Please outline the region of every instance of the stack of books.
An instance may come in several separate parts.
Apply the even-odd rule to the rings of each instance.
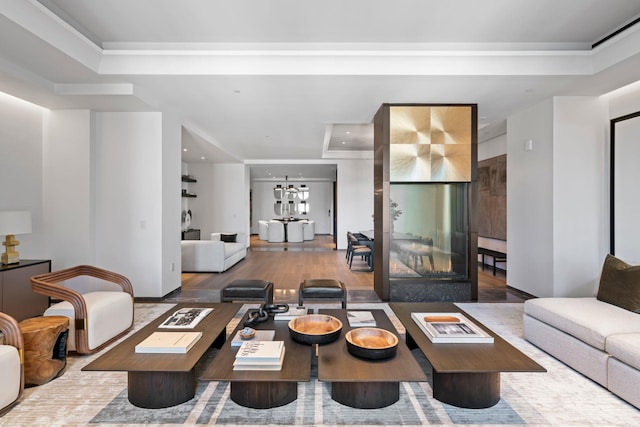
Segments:
[[[253,370],[276,371],[281,370],[284,359],[285,350],[284,341],[245,341],[239,348],[233,366],[233,370],[237,371],[244,370]]]
[[[187,353],[197,342],[202,337],[202,332],[154,332],[137,345],[135,347],[135,353]]]

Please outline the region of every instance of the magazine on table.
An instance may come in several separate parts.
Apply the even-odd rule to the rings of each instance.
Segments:
[[[373,315],[371,311],[348,311],[347,316],[349,323],[350,327],[361,327],[376,326],[376,322]]]
[[[412,313],[411,315],[414,321],[421,329],[432,343],[494,343],[494,338],[472,322],[462,314],[456,312],[448,313],[426,313]]]
[[[192,329],[214,309],[212,308],[183,308],[176,311],[159,326],[160,328],[181,329]]]
[[[202,332],[154,332],[137,345],[135,347],[135,353],[187,353],[197,342],[202,337]]]
[[[307,314],[307,308],[303,306],[289,306],[288,311],[280,313],[280,312],[274,314],[274,320],[290,320]]]

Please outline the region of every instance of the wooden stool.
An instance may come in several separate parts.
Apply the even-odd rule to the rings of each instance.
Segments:
[[[258,301],[262,300],[266,304],[273,304],[273,282],[265,280],[240,279],[232,282],[222,289],[221,298],[221,302],[246,301]]]
[[[300,284],[298,296],[300,306],[302,306],[304,299],[316,300],[315,299],[323,300],[327,299],[332,300],[340,300],[343,309],[347,309],[347,292],[344,283],[338,280],[330,279],[308,279]]]
[[[67,350],[66,344],[68,332],[69,319],[64,316],[44,316],[26,319],[20,322],[20,327],[24,340],[24,371],[25,385],[41,385],[50,381],[60,375],[65,367]]]

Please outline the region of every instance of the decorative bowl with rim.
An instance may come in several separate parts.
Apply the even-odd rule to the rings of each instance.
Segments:
[[[384,329],[369,327],[363,327],[350,330],[346,333],[345,337],[348,351],[355,356],[368,359],[384,359],[394,357],[397,351],[398,339],[396,335],[391,332]]]
[[[296,341],[306,344],[324,344],[332,342],[336,340],[340,337],[342,328],[342,321],[333,316],[322,314],[310,314],[297,317],[289,321],[288,325],[291,337]]]

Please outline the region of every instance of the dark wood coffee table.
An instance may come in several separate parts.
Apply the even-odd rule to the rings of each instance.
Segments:
[[[343,324],[343,330],[340,338],[332,343],[319,346],[318,351],[318,380],[331,382],[331,396],[333,400],[348,406],[364,409],[383,408],[399,400],[400,381],[427,381],[427,377],[405,344],[401,339],[398,344],[397,353],[393,358],[381,360],[371,360],[359,358],[349,353],[344,336],[351,329],[347,317],[347,310],[329,309],[322,309],[319,313],[331,315],[339,319]],[[383,310],[362,310],[371,311],[376,321],[376,327],[390,331],[399,336],[390,320]]]
[[[310,380],[312,350],[310,346],[293,341],[290,336],[288,326],[289,321],[283,320],[274,321],[272,316],[266,321],[252,327],[259,330],[275,330],[274,340],[284,341],[285,349],[285,356],[281,371],[234,371],[232,366],[239,347],[231,347],[231,340],[239,329],[243,328],[243,321],[247,319],[249,313],[247,313],[231,336],[230,340],[224,345],[200,378],[206,380],[230,381],[230,398],[239,405],[251,408],[264,409],[282,406],[291,402],[297,398],[297,382]]]
[[[210,346],[221,347],[226,340],[226,327],[243,304],[219,303],[210,304],[196,303],[184,303],[172,307],[146,326],[84,367],[82,371],[128,371],[128,398],[133,405],[145,408],[164,408],[186,402],[194,397],[196,385],[195,365]],[[135,346],[158,329],[159,325],[163,322],[175,311],[185,307],[210,307],[215,309],[194,328],[188,331],[202,331],[202,338],[185,354],[147,354],[135,352]],[[171,329],[159,329],[166,332]]]
[[[547,372],[544,368],[490,330],[452,303],[391,303],[390,306],[406,329],[406,343],[411,348],[418,347],[433,366],[433,397],[445,403],[464,408],[486,408],[495,405],[500,399],[500,372]],[[494,344],[433,344],[411,318],[411,312],[458,312],[463,314],[478,326],[494,337]]]

